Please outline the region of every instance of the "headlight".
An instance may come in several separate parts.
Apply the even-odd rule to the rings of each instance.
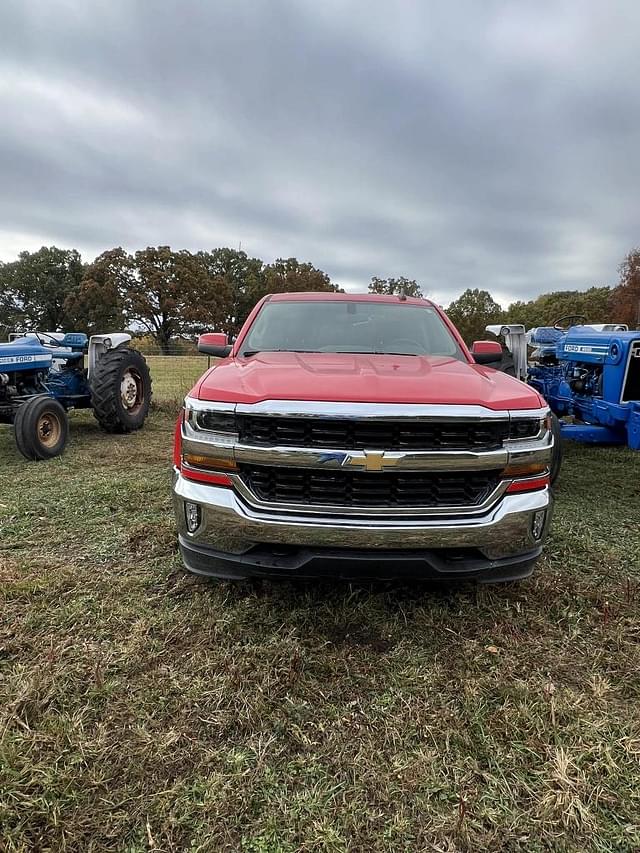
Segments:
[[[233,404],[229,405],[212,403],[187,398],[185,402],[185,419],[191,429],[197,432],[206,432],[206,439],[219,439],[225,441],[238,441],[237,427]]]
[[[205,411],[194,411],[195,421],[194,426],[198,429],[221,433],[232,434],[237,433],[237,427],[234,413],[215,411]]]
[[[534,438],[538,436],[546,428],[546,418],[541,419],[539,418],[518,418],[510,421],[509,428],[509,439],[512,440]]]
[[[234,456],[234,447],[238,440],[233,404],[211,403],[187,397],[185,401],[184,429],[182,433],[180,468],[183,477],[210,485],[233,486],[229,474],[238,471]]]

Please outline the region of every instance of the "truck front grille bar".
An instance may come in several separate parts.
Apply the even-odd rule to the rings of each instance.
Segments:
[[[500,479],[500,471],[460,472],[387,472],[375,473],[272,466],[240,465],[240,473],[244,484],[262,502],[306,506],[373,507],[405,508],[420,507],[470,507],[482,504],[495,489]]]
[[[287,447],[352,450],[474,450],[487,451],[499,449],[506,439],[534,438],[540,430],[539,421],[529,419],[487,422],[450,422],[409,420],[372,420],[290,417],[274,417],[255,415],[236,415],[240,443],[258,447]]]

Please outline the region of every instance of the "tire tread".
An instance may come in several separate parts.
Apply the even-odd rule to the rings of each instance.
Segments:
[[[21,454],[30,461],[47,460],[62,454],[68,441],[68,419],[66,411],[56,399],[45,395],[39,395],[31,398],[21,405],[14,418],[14,427],[16,444]],[[62,437],[57,449],[53,452],[39,444],[37,433],[37,419],[48,409],[53,410],[60,419],[62,426]]]
[[[91,401],[94,415],[101,427],[108,433],[126,433],[142,428],[146,416],[151,396],[151,380],[148,367],[142,355],[129,347],[119,347],[108,352],[97,362],[91,381]],[[134,359],[136,366],[141,372],[146,392],[148,389],[148,398],[145,412],[141,423],[137,425],[123,423],[120,416],[118,404],[119,386],[118,380],[124,365]]]

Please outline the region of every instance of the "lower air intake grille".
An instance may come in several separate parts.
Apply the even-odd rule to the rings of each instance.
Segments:
[[[241,474],[245,485],[263,502],[318,506],[410,508],[415,507],[461,507],[481,504],[495,488],[499,479],[499,471],[450,473],[432,472],[377,473],[336,471],[322,471],[311,469],[242,465]]]

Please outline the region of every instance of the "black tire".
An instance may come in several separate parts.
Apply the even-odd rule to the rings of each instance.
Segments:
[[[143,356],[135,350],[125,347],[119,347],[105,353],[96,365],[90,382],[91,390],[91,398],[94,414],[101,427],[109,433],[127,433],[139,429],[143,426],[148,413],[151,399],[151,379],[148,366]]]
[[[14,421],[14,427],[16,444],[21,454],[26,458],[33,461],[50,459],[62,454],[68,441],[68,419],[66,411],[57,400],[44,396],[39,396],[31,399],[21,405],[16,414]]]
[[[33,451],[29,449],[25,441],[24,428],[23,430],[22,422],[25,410],[25,405],[20,405],[17,410],[13,420],[14,436],[16,445],[21,455],[28,459],[33,459],[32,455]]]
[[[555,484],[560,472],[562,461],[562,443],[560,422],[556,415],[551,413],[551,429],[554,441],[554,445],[552,455],[550,466],[550,481],[552,486]]]
[[[498,368],[499,371],[511,376],[515,378],[515,366],[512,355],[508,351],[504,351],[502,357],[501,362]]]

